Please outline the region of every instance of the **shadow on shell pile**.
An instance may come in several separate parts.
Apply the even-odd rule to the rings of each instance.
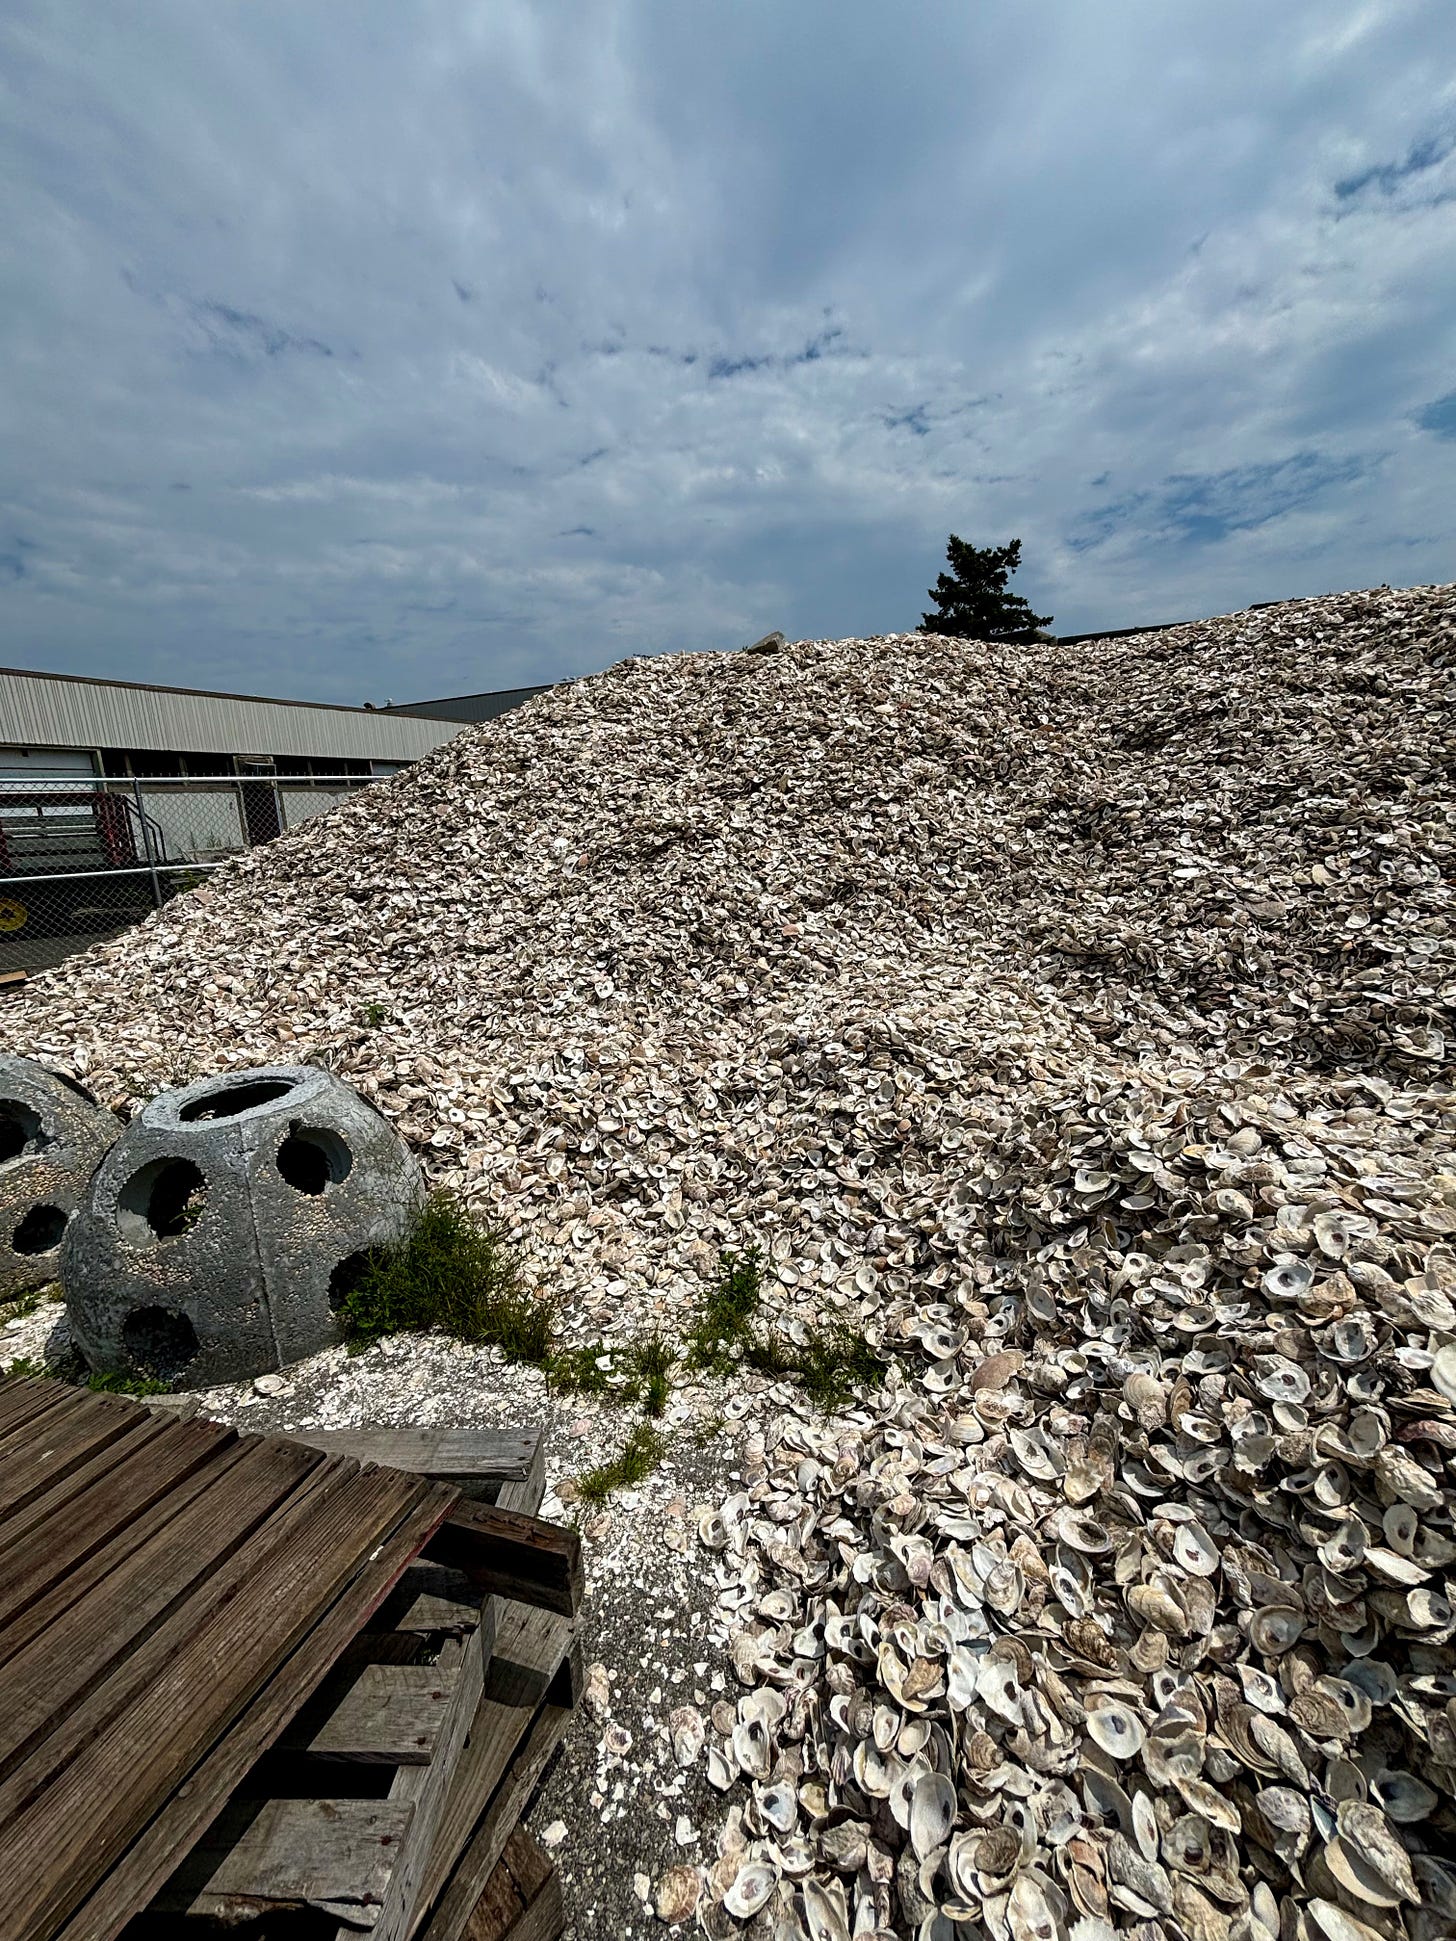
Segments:
[[[586,1330],[683,1324],[721,1247],[762,1242],[785,1327],[846,1320],[899,1359],[884,1390],[826,1422],[779,1388],[749,1416],[739,1492],[700,1517],[742,1697],[673,1716],[674,1747],[725,1793],[718,1859],[658,1882],[658,1910],[720,1934],[1100,1941],[1114,1931],[1181,1941],[1432,1941],[1456,1931],[1456,1689],[1451,1452],[1456,1446],[1456,1215],[1452,1053],[1456,607],[1450,587],[1331,596],[1126,640],[1010,648],[908,636],[628,663],[463,736],[426,764],[230,869],[126,938],[37,981],[2,1017],[11,1044],[84,1073],[109,1102],[227,1062],[325,1059],[424,1144],[435,1175],[498,1211]]]

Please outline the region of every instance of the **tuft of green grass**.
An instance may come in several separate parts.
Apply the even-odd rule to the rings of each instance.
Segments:
[[[667,1445],[661,1434],[644,1422],[634,1426],[621,1453],[611,1461],[584,1473],[576,1479],[580,1501],[598,1508],[614,1490],[639,1483],[647,1477],[661,1460]]]
[[[720,1253],[719,1277],[709,1288],[700,1318],[688,1337],[688,1368],[721,1375],[727,1372],[744,1351],[762,1298],[762,1250],[753,1245],[740,1254],[724,1248]]]
[[[747,1358],[759,1371],[795,1380],[813,1402],[827,1412],[847,1404],[859,1390],[876,1385],[886,1371],[886,1365],[864,1337],[843,1324],[808,1330],[804,1344],[792,1343],[779,1334],[751,1343]]]
[[[97,1392],[141,1397],[172,1392],[170,1382],[145,1375],[131,1375],[124,1373],[102,1373],[89,1371],[78,1350],[73,1347],[48,1363],[29,1358],[21,1358],[0,1369],[0,1373],[23,1377],[46,1377]]]
[[[630,1353],[629,1364],[636,1392],[648,1417],[659,1420],[664,1413],[671,1390],[671,1375],[677,1359],[658,1333],[654,1333],[648,1340],[635,1347]]]
[[[563,1392],[594,1394],[610,1398],[622,1396],[622,1391],[613,1388],[608,1372],[598,1364],[606,1351],[601,1343],[554,1348],[543,1365],[550,1386]]]
[[[364,1003],[360,1012],[361,1021],[366,1028],[378,1030],[387,1020],[387,1009],[382,1003],[375,1001]]]
[[[171,1385],[166,1381],[146,1376],[134,1376],[123,1373],[98,1373],[88,1375],[85,1385],[90,1391],[141,1397],[171,1392]]]
[[[501,1347],[509,1359],[544,1368],[552,1352],[553,1305],[527,1290],[517,1254],[499,1230],[473,1216],[452,1194],[437,1191],[425,1201],[401,1245],[373,1250],[339,1310],[351,1348],[359,1350],[394,1332],[437,1329],[468,1342]]]
[[[687,1359],[689,1368],[723,1375],[740,1359],[764,1374],[795,1380],[816,1404],[827,1411],[846,1404],[859,1389],[876,1384],[887,1366],[864,1338],[842,1323],[809,1330],[803,1344],[792,1342],[781,1333],[756,1328],[762,1297],[762,1253],[752,1246],[741,1253],[721,1252],[719,1276],[707,1293],[701,1316],[689,1336]]]
[[[0,1303],[0,1327],[24,1318],[34,1312],[50,1298],[56,1298],[56,1290],[52,1287],[44,1287],[21,1295],[7,1302]]]

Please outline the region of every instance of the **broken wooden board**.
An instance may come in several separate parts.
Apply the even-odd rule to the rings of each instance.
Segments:
[[[531,1604],[572,1617],[580,1607],[584,1579],[579,1536],[575,1531],[534,1517],[478,1503],[460,1503],[427,1548],[426,1558],[462,1571],[477,1588],[516,1602]]]
[[[554,1868],[526,1828],[518,1826],[506,1841],[503,1852],[461,1934],[461,1941],[555,1941],[565,1926],[560,1882]]]
[[[344,1429],[301,1428],[287,1431],[295,1439],[329,1454],[344,1455],[449,1483],[459,1490],[463,1498],[499,1502],[501,1489],[511,1487],[511,1497],[502,1507],[534,1510],[540,1504],[545,1478],[542,1429],[364,1427]],[[522,1500],[534,1494],[534,1502]]]
[[[384,1895],[396,1855],[407,1836],[414,1809],[412,1803],[373,1798],[279,1799],[234,1802],[208,1831],[154,1903],[155,1910],[232,1923],[291,1908],[312,1907],[356,1925],[368,1925]]]

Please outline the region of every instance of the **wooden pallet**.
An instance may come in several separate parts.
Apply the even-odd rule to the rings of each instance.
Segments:
[[[425,1480],[201,1421],[167,1422],[132,1402],[41,1380],[0,1379],[0,1902],[7,1941],[109,1941],[149,1900],[367,1621],[454,1506],[456,1492]]]
[[[518,1512],[462,1501],[401,1580],[370,1625],[159,1896],[135,1936],[191,1935],[215,1928],[261,1937],[287,1920],[287,1934],[390,1941],[464,1941],[480,1905],[531,1913],[522,1941],[546,1941],[560,1931],[560,1895],[552,1867],[532,1844],[511,1847],[521,1877],[512,1873],[506,1852],[537,1780],[564,1733],[581,1679],[574,1619],[581,1593],[580,1550],[573,1535]]]
[[[583,1582],[577,1538],[524,1512],[541,1499],[540,1437],[498,1438],[492,1451],[385,1432],[411,1469],[373,1467],[367,1432],[344,1447],[249,1435],[47,1382],[0,1380],[0,1904],[6,1941],[105,1941],[221,1930],[264,1938],[314,1934],[483,1941],[506,1914],[528,1941],[558,1933],[560,1900],[548,1861],[515,1833],[521,1813],[567,1722],[580,1678],[574,1624]],[[477,1492],[469,1501],[429,1473],[437,1455]]]

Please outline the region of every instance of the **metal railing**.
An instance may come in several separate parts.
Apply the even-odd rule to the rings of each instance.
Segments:
[[[249,776],[95,778],[71,773],[0,778],[0,971],[41,969],[130,925],[179,892],[195,886],[230,856],[290,830],[378,778],[370,776],[296,776],[268,774]]]

